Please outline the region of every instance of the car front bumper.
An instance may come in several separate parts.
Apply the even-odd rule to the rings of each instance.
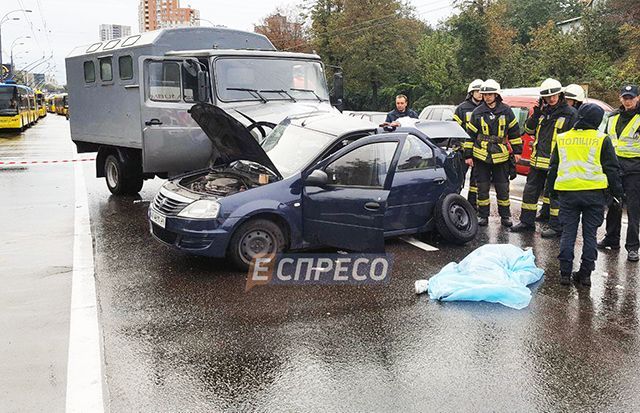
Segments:
[[[196,220],[171,216],[166,216],[164,228],[151,220],[151,214],[154,207],[150,207],[148,213],[150,232],[154,238],[166,245],[191,254],[213,257],[224,257],[226,254],[227,247],[232,234],[227,230],[228,226],[222,226],[222,222],[218,219],[204,220]],[[225,221],[225,225],[230,223]],[[230,228],[234,228],[232,224]]]

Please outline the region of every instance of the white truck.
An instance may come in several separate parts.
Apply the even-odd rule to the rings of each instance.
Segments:
[[[168,177],[187,171],[206,167],[211,154],[211,142],[187,112],[195,102],[206,101],[222,108],[250,128],[257,138],[263,137],[279,122],[290,115],[316,111],[332,111],[323,65],[318,55],[277,51],[264,35],[222,28],[189,27],[159,30],[75,48],[66,59],[71,135],[79,153],[96,151],[96,176],[105,178],[109,190],[115,194],[132,194],[140,191],[144,180],[155,176]],[[340,101],[342,93],[341,74],[336,75],[335,99]]]

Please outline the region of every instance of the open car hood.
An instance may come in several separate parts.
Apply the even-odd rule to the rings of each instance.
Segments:
[[[238,160],[244,160],[256,162],[271,170],[281,179],[281,175],[271,160],[253,136],[242,123],[217,106],[207,103],[198,103],[189,110],[190,115],[201,128],[212,142],[212,153],[210,158],[211,166],[221,163],[228,164]]]

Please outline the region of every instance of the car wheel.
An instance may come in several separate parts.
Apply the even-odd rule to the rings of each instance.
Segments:
[[[478,222],[476,212],[472,206],[465,198],[458,194],[453,193],[445,196],[440,199],[437,204],[435,214],[435,223],[439,234],[446,240],[452,243],[462,245],[472,240],[476,236],[478,229]]]
[[[115,195],[132,195],[137,193],[142,189],[143,183],[143,179],[142,175],[129,176],[126,174],[125,165],[120,161],[116,155],[111,154],[106,157],[104,167],[105,177],[108,189]]]
[[[283,230],[275,222],[264,219],[255,219],[244,223],[236,230],[231,239],[229,246],[228,253],[229,257],[238,268],[243,271],[248,270],[252,261],[256,258],[274,255],[285,250],[286,246],[286,240]]]

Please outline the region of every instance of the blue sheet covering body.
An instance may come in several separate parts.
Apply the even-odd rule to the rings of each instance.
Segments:
[[[544,271],[536,266],[535,257],[531,249],[525,250],[510,244],[489,244],[478,248],[467,256],[459,263],[452,262],[447,265],[437,274],[429,280],[428,293],[430,298],[445,301],[483,301],[499,303],[512,308],[519,309],[525,308],[531,300],[531,292],[527,286],[538,281],[542,278]]]

